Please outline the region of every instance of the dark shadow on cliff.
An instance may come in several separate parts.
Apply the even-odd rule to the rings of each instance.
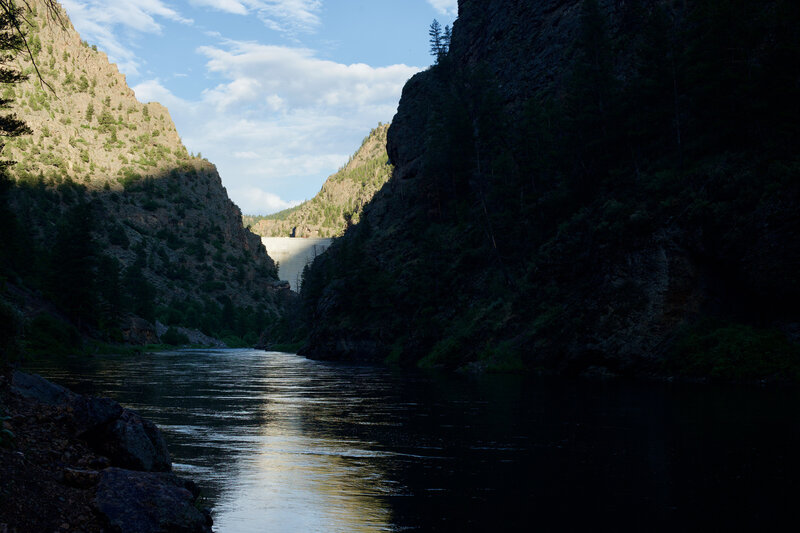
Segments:
[[[258,237],[242,227],[240,210],[229,200],[212,165],[193,159],[176,168],[147,177],[128,172],[119,176],[113,187],[91,188],[62,177],[55,171],[46,176],[23,176],[14,181],[4,177],[0,194],[0,281],[0,311],[4,319],[3,351],[6,358],[23,350],[37,352],[70,352],[85,349],[85,340],[141,344],[167,341],[180,345],[191,341],[175,327],[191,328],[235,345],[255,345],[262,330],[278,319],[288,297],[278,287],[274,262],[268,257]],[[170,331],[155,327],[156,320]]]
[[[764,5],[698,0],[681,9],[670,4],[608,6],[594,2],[546,2],[516,6],[504,17],[494,3],[481,9],[466,1],[454,29],[451,51],[442,63],[408,81],[389,133],[388,151],[396,173],[366,209],[362,223],[350,229],[307,273],[302,296],[306,323],[312,332],[306,352],[318,357],[369,359],[452,368],[467,367],[502,370],[548,368],[567,373],[673,373],[729,379],[778,376],[795,380],[800,366],[797,342],[800,320],[792,304],[800,295],[800,282],[795,265],[800,264],[800,163],[793,147],[799,143],[800,48],[790,35],[800,22],[800,10],[791,2],[777,0]],[[514,20],[532,20],[536,31],[509,22]]]

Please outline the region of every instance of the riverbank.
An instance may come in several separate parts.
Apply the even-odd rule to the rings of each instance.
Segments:
[[[0,441],[0,531],[11,533],[42,531],[81,531],[87,533],[105,531],[161,531],[172,526],[182,526],[181,531],[211,532],[211,516],[197,506],[199,491],[195,484],[171,474],[171,462],[163,438],[155,425],[111,400],[79,395],[37,376],[30,376],[6,367],[0,376],[0,403],[3,431]]]

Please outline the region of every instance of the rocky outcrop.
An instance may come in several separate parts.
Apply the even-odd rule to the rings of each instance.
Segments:
[[[159,341],[159,336],[156,327],[148,321],[136,316],[129,316],[122,319],[121,328],[122,338],[126,343],[138,345],[157,344]]]
[[[210,514],[198,508],[195,503],[200,494],[197,486],[192,482],[171,474],[135,472],[116,468],[108,468],[100,474],[96,491],[95,502],[96,507],[111,531],[122,533],[160,533],[164,532],[187,533],[210,533],[212,522]]]
[[[800,318],[791,305],[800,295],[796,265],[800,259],[800,191],[795,153],[787,146],[786,134],[797,142],[799,49],[788,28],[800,22],[791,1],[781,0],[735,7],[724,2],[622,2],[607,0],[460,0],[449,51],[437,64],[408,80],[386,139],[393,176],[364,209],[363,223],[348,230],[313,266],[304,284],[303,305],[311,338],[302,352],[314,357],[380,360],[445,368],[532,369],[578,374],[585,371],[636,374],[686,373],[695,376],[800,377],[800,360],[794,334]],[[728,40],[744,43],[734,60]]]
[[[89,266],[102,257],[104,268],[85,273],[84,279],[105,271],[109,276],[93,285],[82,278],[61,280],[66,286],[85,285],[100,293],[112,286],[111,292],[123,295],[100,306],[102,326],[86,327],[87,317],[72,318],[69,301],[56,301],[61,313],[56,319],[69,318],[83,335],[95,335],[99,329],[111,330],[120,317],[126,317],[118,330],[109,332],[104,339],[139,344],[158,342],[151,325],[157,317],[169,325],[198,329],[203,324],[218,324],[218,330],[203,332],[210,335],[237,330],[241,336],[245,327],[198,316],[232,301],[233,306],[261,319],[252,336],[283,308],[271,284],[277,277],[275,265],[261,245],[259,237],[243,227],[241,211],[228,196],[215,165],[186,151],[166,108],[157,103],[140,103],[108,56],[82,40],[63,11],[60,20],[54,20],[42,0],[31,0],[26,32],[45,85],[35,77],[4,88],[12,112],[31,127],[32,133],[7,140],[3,157],[17,162],[8,169],[15,185],[8,193],[8,204],[24,231],[18,238],[48,265],[39,276],[52,279],[64,258],[49,258],[57,240],[65,240],[63,226],[75,228],[76,224],[64,220],[78,209],[87,223],[80,238],[96,256],[82,261]],[[34,72],[29,56],[21,52],[14,60],[19,71]],[[40,286],[29,269],[18,273],[24,286]],[[59,290],[60,283],[47,281],[46,297]],[[23,311],[31,306],[24,300],[13,305]],[[24,318],[32,322],[39,313],[26,312]],[[156,317],[155,308],[174,310]]]
[[[143,470],[169,470],[169,455],[160,432],[153,424],[111,400],[80,395],[38,376],[0,368],[0,402],[4,414],[3,428],[14,432],[13,447],[0,446],[0,529],[7,527],[9,531],[71,531],[133,533],[162,533],[167,532],[210,533],[212,521],[209,512],[198,505],[200,491],[196,483],[167,472],[155,472]],[[117,467],[124,465],[135,470]]]
[[[171,461],[166,443],[160,431],[153,423],[134,412],[126,409],[119,417],[89,432],[85,437],[95,450],[109,458],[113,464],[128,469],[149,472],[171,470]]]
[[[182,327],[174,327],[175,331],[180,334],[185,336],[189,344],[196,345],[201,345],[205,347],[223,348],[227,348],[227,345],[222,341],[204,334],[198,330]],[[169,329],[169,328],[157,320],[155,326],[159,340]]]
[[[359,223],[364,204],[368,203],[389,178],[392,172],[392,166],[388,164],[388,157],[386,151],[386,136],[390,126],[386,124],[373,129],[363,142],[359,149],[339,171],[327,178],[320,191],[314,198],[294,207],[276,214],[262,217],[244,216],[245,222],[254,233],[266,237],[272,237],[323,238],[340,236],[350,224]]]
[[[557,90],[563,83],[574,48],[573,44],[579,23],[581,0],[543,0],[534,2],[519,0],[501,2],[474,0],[460,0],[459,5],[459,17],[453,24],[452,40],[448,60],[466,69],[486,69],[495,82],[504,106],[510,109],[517,108],[534,94],[542,90]],[[421,170],[421,160],[426,148],[426,136],[421,134],[428,129],[431,118],[431,106],[436,94],[447,90],[430,69],[415,75],[404,87],[400,105],[389,130],[387,148],[390,162],[398,170],[394,177],[401,179],[416,176]]]
[[[56,407],[70,419],[72,427],[76,435],[84,439],[95,451],[109,458],[111,464],[125,468],[144,471],[171,471],[171,461],[164,438],[156,426],[133,411],[121,407],[118,403],[106,398],[99,398],[76,394],[39,376],[26,374],[15,370],[12,381],[12,391],[22,396],[50,406]]]
[[[12,379],[12,389],[15,393],[40,403],[59,408],[65,411],[71,420],[76,435],[84,435],[112,423],[123,415],[126,411],[116,402],[108,398],[100,398],[76,394],[37,375],[28,374],[18,371],[14,371]]]

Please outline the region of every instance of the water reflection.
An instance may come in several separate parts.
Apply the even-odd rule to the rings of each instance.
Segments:
[[[632,383],[600,383],[532,378],[440,376],[395,371],[384,368],[324,364],[288,354],[235,350],[173,352],[137,357],[109,357],[36,364],[33,369],[84,392],[108,395],[154,419],[165,431],[177,470],[201,482],[220,532],[278,531],[489,530],[517,531],[585,528],[668,529],[690,525],[692,529],[761,528],[793,514],[793,498],[800,493],[800,394],[795,390]]]
[[[269,355],[273,363],[268,372],[260,378],[260,408],[264,422],[259,427],[259,436],[252,454],[242,459],[235,479],[218,499],[215,518],[218,531],[262,532],[265,526],[274,531],[374,531],[391,529],[391,512],[387,505],[376,497],[380,494],[380,482],[384,475],[374,462],[360,460],[377,457],[377,453],[364,448],[367,443],[315,436],[307,430],[305,421],[318,415],[320,410],[337,402],[317,396],[321,394],[309,370],[310,362],[287,354],[274,353]]]

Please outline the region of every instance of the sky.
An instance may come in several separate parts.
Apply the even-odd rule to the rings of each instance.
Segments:
[[[434,17],[443,25],[452,24],[458,11],[456,0],[60,0],[81,37],[108,54],[110,60],[116,63],[141,102],[156,101],[168,107],[186,148],[216,164],[228,193],[245,214],[269,214],[314,197],[327,177],[343,165],[374,126],[392,121],[404,83],[414,74],[432,64],[427,31]]]

